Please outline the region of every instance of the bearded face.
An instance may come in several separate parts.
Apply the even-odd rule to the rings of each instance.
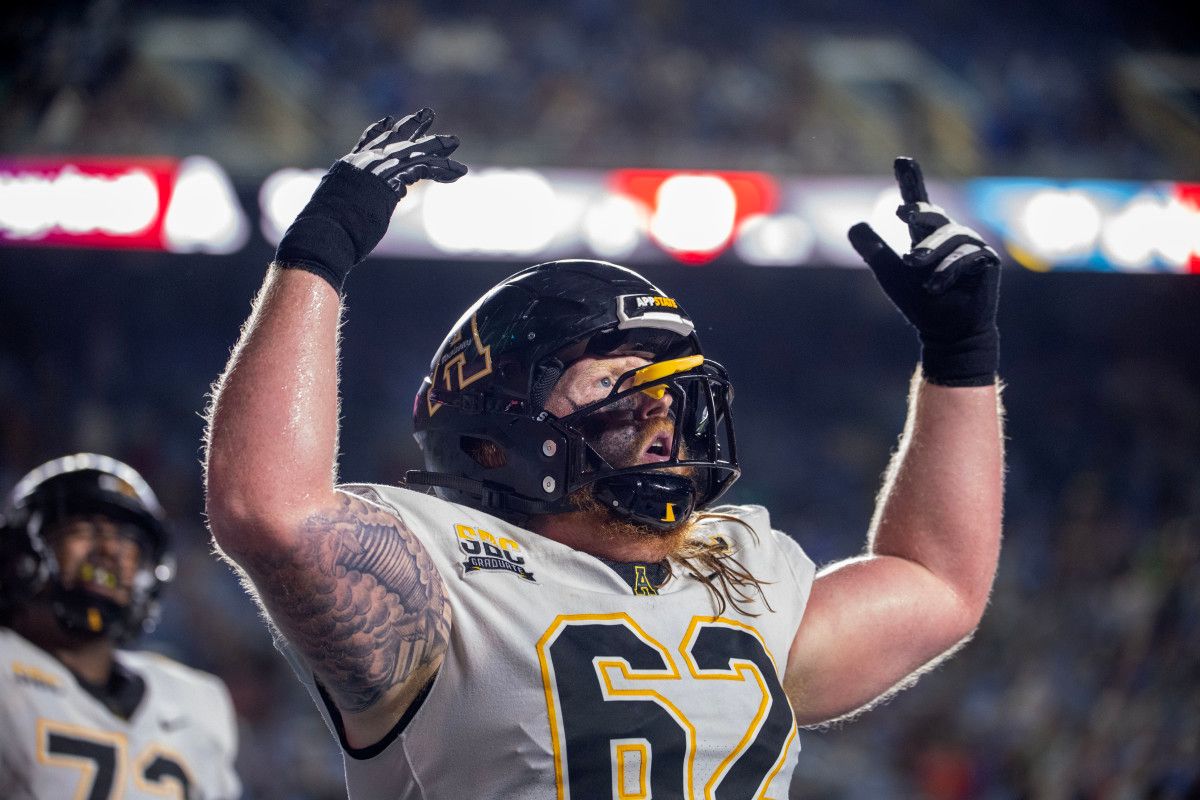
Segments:
[[[59,567],[61,581],[64,589],[86,593],[121,606],[128,605],[132,596],[134,580],[139,569],[145,566],[146,556],[140,533],[135,526],[117,522],[102,514],[71,516],[48,531],[46,537],[53,547]]]
[[[586,416],[575,425],[590,445],[611,467],[618,469],[670,461],[675,429],[673,398],[669,392],[634,392]],[[564,373],[546,403],[546,410],[560,417],[564,417],[606,397],[616,389],[626,389],[626,385],[616,386],[621,376],[652,363],[649,359],[636,355],[586,356],[573,363]],[[590,486],[577,491],[571,498],[572,507],[578,512],[594,517],[594,526],[601,537],[626,540],[685,541],[691,527],[688,523],[668,532],[646,525],[615,517],[597,500]],[[685,467],[669,467],[667,471],[686,475],[691,471]]]

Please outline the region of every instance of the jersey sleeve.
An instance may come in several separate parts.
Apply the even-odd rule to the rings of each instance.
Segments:
[[[711,509],[710,514],[716,519],[725,521],[717,530],[719,535],[727,538],[734,555],[756,576],[765,580],[764,589],[772,606],[784,609],[792,620],[793,630],[798,629],[809,599],[816,572],[815,564],[795,539],[772,526],[768,509],[760,505],[726,505]]]
[[[227,798],[234,800],[242,795],[242,784],[235,767],[238,751],[238,727],[237,718],[228,688],[222,681],[214,676],[212,680],[215,698],[213,708],[224,761],[220,771],[219,786],[214,787],[214,797]]]
[[[272,621],[268,620],[275,648],[282,655],[317,707],[328,730],[334,737],[338,738],[337,730],[321,697],[314,673],[302,655],[295,649]]]
[[[0,664],[5,669],[0,677],[0,732],[4,732],[0,737],[0,786],[13,787],[18,785],[17,763],[20,759],[16,749],[18,728],[10,707],[17,694],[9,679],[10,669],[6,658]],[[0,654],[4,651],[0,646]]]

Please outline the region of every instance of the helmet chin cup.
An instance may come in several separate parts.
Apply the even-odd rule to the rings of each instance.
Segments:
[[[106,636],[121,640],[129,631],[126,624],[127,608],[106,598],[102,598],[84,590],[57,588],[51,602],[52,609],[61,627],[69,633],[86,637],[95,637]]]
[[[686,522],[693,512],[696,496],[696,486],[689,477],[663,472],[636,472],[615,475],[599,479],[592,484],[594,495],[600,503],[615,515],[656,529],[665,533],[674,530]]]

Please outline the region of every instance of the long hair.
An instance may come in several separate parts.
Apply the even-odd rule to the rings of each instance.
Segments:
[[[703,583],[712,597],[715,617],[721,616],[729,606],[748,616],[759,616],[761,612],[753,609],[759,599],[768,611],[773,611],[763,589],[769,582],[757,578],[734,554],[730,542],[719,535],[705,536],[698,530],[671,558],[681,566],[687,574]],[[739,516],[718,511],[706,511],[697,513],[695,524],[698,528],[710,521],[726,521],[743,525],[758,542],[758,533]]]

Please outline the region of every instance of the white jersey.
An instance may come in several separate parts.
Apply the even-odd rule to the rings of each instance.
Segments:
[[[762,582],[767,603],[756,598],[748,615],[730,605],[716,618],[710,593],[701,581],[675,573],[655,594],[635,594],[650,587],[637,576],[628,582],[600,560],[474,509],[399,487],[347,487],[391,509],[425,545],[444,580],[454,616],[445,660],[427,692],[389,736],[375,746],[358,751],[343,749],[349,794],[353,800],[412,799],[594,800],[600,798],[786,797],[799,746],[793,713],[781,687],[783,670],[809,596],[815,567],[793,540],[771,529],[766,510],[757,506],[723,507],[746,524],[712,520],[703,531],[731,543],[737,559]],[[334,731],[341,722],[325,703],[303,659],[283,642],[279,643]]]
[[[145,694],[128,720],[115,714],[79,684],[73,673],[55,658],[8,628],[0,628],[0,795],[9,800],[63,800],[71,797],[92,800],[160,800],[165,797],[193,800],[223,800],[240,797],[241,787],[233,766],[236,749],[235,719],[226,686],[217,678],[153,653],[117,651],[116,657],[122,666],[145,681]]]

